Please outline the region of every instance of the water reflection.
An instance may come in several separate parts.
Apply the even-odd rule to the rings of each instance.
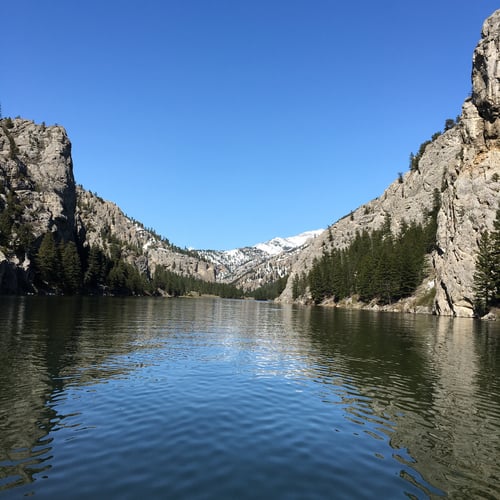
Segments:
[[[406,470],[401,472],[430,496],[444,491],[453,498],[470,498],[475,497],[496,498],[500,497],[500,440],[499,331],[496,325],[460,319],[397,315],[382,315],[365,312],[304,309],[297,313],[305,319],[297,325],[310,325],[312,367],[318,367],[316,377],[319,382],[336,386],[331,392],[342,397],[347,419],[367,428],[366,432],[378,440],[387,435],[398,459],[421,475],[424,481]]]
[[[112,377],[122,377],[135,368],[137,361],[124,360],[123,356],[144,347],[155,348],[147,343],[155,337],[154,304],[150,303],[144,308],[145,303],[123,300],[110,301],[99,299],[40,297],[3,297],[0,315],[0,490],[33,481],[35,474],[43,478],[43,473],[50,470],[52,433],[67,426],[80,425],[73,420],[79,413],[67,414],[57,413],[62,401],[67,398],[67,388],[74,384],[80,385],[100,383]]]
[[[158,367],[146,385],[153,399],[159,394],[168,399],[184,389],[176,386],[189,381],[196,406],[203,399],[206,412],[218,401],[209,382],[215,380],[224,386],[218,397],[231,402],[229,395],[240,389],[244,399],[240,408],[219,410],[226,416],[234,413],[243,427],[244,413],[263,419],[261,430],[253,419],[245,423],[259,435],[275,428],[267,415],[261,417],[262,407],[297,429],[308,427],[296,418],[317,426],[316,434],[324,436],[326,448],[342,437],[345,449],[345,463],[386,474],[394,469],[405,485],[401,491],[408,496],[427,497],[447,495],[453,498],[500,497],[500,363],[500,326],[459,319],[294,307],[244,301],[29,297],[1,299],[0,318],[0,491],[52,476],[51,468],[56,460],[54,441],[64,429],[67,442],[77,430],[93,435],[91,423],[80,414],[86,409],[71,399],[81,397],[81,388],[99,393],[102,384],[132,378],[134,384],[141,384],[140,375],[148,367]],[[315,433],[290,437],[281,429],[278,435],[287,437],[313,463],[313,452],[307,448]],[[172,384],[154,388],[158,377],[171,378]],[[359,437],[362,448],[348,449],[356,444],[349,437]],[[275,400],[257,391],[267,389]],[[286,417],[285,407],[296,413]],[[326,480],[343,481],[341,475]],[[325,461],[324,452],[313,448]],[[218,442],[214,449],[221,455]]]

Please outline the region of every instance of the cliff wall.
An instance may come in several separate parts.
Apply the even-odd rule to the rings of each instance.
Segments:
[[[404,221],[422,223],[427,211],[432,209],[436,189],[440,196],[440,208],[438,214],[437,249],[431,254],[428,285],[435,287],[435,297],[432,309],[437,314],[469,317],[473,316],[473,276],[480,232],[492,229],[500,198],[500,9],[484,22],[481,41],[474,52],[472,76],[473,92],[463,105],[462,112],[457,124],[432,141],[425,149],[416,167],[391,184],[381,196],[367,203],[334,224],[313,242],[299,257],[292,269],[291,277],[279,301],[291,302],[293,277],[310,269],[314,259],[333,248],[346,248],[360,230],[372,231],[381,227],[387,215],[391,215],[391,231],[396,234]]]
[[[58,242],[74,241],[81,247],[95,246],[109,254],[111,242],[119,245],[126,260],[137,267],[140,271],[151,276],[159,265],[177,273],[212,281],[216,278],[213,266],[194,255],[183,252],[126,215],[113,203],[105,200],[75,184],[71,152],[71,143],[63,127],[36,124],[32,121],[19,118],[13,119],[7,118],[0,121],[0,292],[7,293],[37,292],[32,287],[34,263],[30,257],[32,250],[38,248],[45,233],[52,232]]]

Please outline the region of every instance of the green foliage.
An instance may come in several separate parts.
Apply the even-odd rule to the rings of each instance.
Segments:
[[[285,276],[272,282],[262,286],[258,288],[251,293],[255,300],[272,300],[278,297],[282,292],[287,284],[288,276]]]
[[[498,209],[494,223],[494,230],[491,232],[486,231],[482,233],[478,245],[478,252],[476,258],[476,267],[474,277],[474,288],[475,300],[474,307],[477,315],[482,316],[492,307],[500,305],[500,209]]]
[[[205,281],[189,276],[183,276],[166,269],[163,266],[156,269],[152,283],[152,287],[155,291],[160,290],[171,296],[181,296],[191,292],[209,295],[216,295],[225,298],[243,298],[243,292],[239,289],[232,285]]]
[[[31,224],[24,222],[22,218],[25,208],[25,204],[20,200],[15,191],[10,190],[4,186],[5,200],[0,197],[0,246],[1,246],[18,255],[30,253],[34,238]]]
[[[410,153],[410,171],[414,171],[418,170],[420,161],[428,145],[435,141],[441,134],[440,130],[432,135],[431,139],[423,142],[419,147],[417,154]]]
[[[114,264],[107,275],[106,282],[111,293],[122,295],[142,295],[149,292],[149,288],[147,280],[144,278],[134,266],[122,260],[118,260]]]
[[[10,214],[8,209],[8,205],[3,207],[0,213],[0,245],[4,246],[9,245],[11,232],[13,221]]]
[[[445,131],[449,130],[455,126],[456,124],[455,120],[450,118],[447,118],[445,122],[444,129]]]
[[[3,125],[8,129],[10,129],[14,127],[14,124],[11,118],[9,117],[5,117],[7,118],[3,119]]]
[[[36,271],[36,280],[39,288],[50,292],[70,294],[76,293],[122,295],[153,295],[161,292],[173,296],[185,295],[191,292],[214,295],[227,298],[241,298],[244,293],[233,285],[207,282],[188,276],[182,276],[160,266],[152,279],[139,271],[134,265],[126,261],[119,246],[115,243],[111,244],[107,254],[97,246],[89,249],[78,248],[78,244],[72,241],[57,243],[52,233],[48,232],[43,237],[38,249],[35,253]]]
[[[60,245],[60,250],[62,274],[62,285],[65,292],[70,293],[75,293],[81,290],[82,282],[82,276],[81,261],[75,244],[72,240]]]
[[[305,294],[308,284],[308,278],[307,274],[303,272],[303,273],[295,275],[292,282],[292,298],[295,300],[301,296]]]
[[[98,247],[91,247],[86,260],[83,283],[86,290],[92,293],[96,293],[105,283],[108,271],[111,265],[103,252]]]
[[[42,239],[36,258],[36,263],[39,274],[42,280],[48,284],[52,283],[58,286],[59,282],[60,260],[56,244],[52,232],[45,233]]]
[[[444,131],[445,131],[449,130],[454,127],[460,123],[461,117],[460,115],[457,115],[455,119],[449,118],[445,120]]]
[[[429,214],[427,225],[423,226],[415,224],[403,224],[398,235],[391,235],[390,218],[387,218],[382,228],[371,233],[365,231],[358,234],[349,247],[325,252],[321,258],[314,261],[312,268],[307,277],[312,299],[317,304],[330,297],[337,301],[350,296],[358,295],[360,300],[367,302],[373,300],[384,305],[412,295],[423,279],[425,256],[433,247],[435,240],[436,216],[438,207]],[[292,285],[294,298],[300,296],[301,290],[299,277],[295,277]]]
[[[15,159],[19,153],[19,150],[16,144],[14,139],[9,131],[9,129],[13,127],[14,125],[11,119],[9,118],[8,118],[2,121],[5,122],[5,126],[2,122],[2,129],[6,136],[7,136],[9,143],[10,151],[9,158],[11,159]]]
[[[420,146],[418,152],[414,155],[412,152],[410,155],[410,170],[414,171],[418,169],[420,160],[424,153],[427,146],[433,141],[429,140],[428,140],[423,142]]]
[[[425,141],[420,145],[417,154],[410,153],[409,162],[409,166],[411,171],[418,170],[420,161],[428,145],[435,141],[442,133],[441,131],[437,131],[432,135],[430,140]],[[460,120],[460,116],[457,116],[456,119],[447,118],[444,125],[444,131],[447,131],[454,127],[458,124]]]

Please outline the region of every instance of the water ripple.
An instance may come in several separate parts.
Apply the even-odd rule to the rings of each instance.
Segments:
[[[9,325],[6,316],[19,315],[15,332],[5,328],[0,340],[5,347],[0,370],[0,494],[35,495],[39,498],[136,498],[140,496],[178,498],[333,498],[379,498],[433,498],[447,495],[453,498],[499,498],[500,394],[498,379],[498,334],[490,329],[471,335],[470,324],[443,322],[436,319],[291,308],[245,301],[83,300],[78,307],[70,300],[62,310],[55,299],[55,310],[69,313],[46,315],[51,302],[33,300],[21,315],[14,300],[11,309],[0,310],[0,324]],[[18,328],[23,320],[25,324],[20,342]]]

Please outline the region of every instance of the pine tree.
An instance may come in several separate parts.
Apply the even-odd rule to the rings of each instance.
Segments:
[[[491,267],[492,259],[492,240],[488,231],[482,233],[478,246],[478,253],[476,259],[476,269],[474,275],[475,308],[477,313],[481,315],[486,312],[491,302],[493,297],[494,279]]]
[[[80,258],[75,243],[70,241],[63,245],[62,244],[61,255],[61,259],[63,283],[63,289],[70,293],[75,293],[80,289],[82,277]]]
[[[491,233],[488,231],[483,232],[478,243],[478,251],[476,259],[476,268],[474,278],[475,310],[478,315],[482,315],[488,311],[490,307],[500,304],[500,208],[496,214],[496,218],[494,222],[494,229]]]
[[[119,259],[111,269],[107,277],[107,284],[111,289],[115,293],[123,293],[126,288],[126,283],[127,273],[125,265],[123,261]]]
[[[496,218],[494,222],[494,230],[492,233],[492,250],[491,254],[492,260],[493,290],[494,299],[493,300],[497,306],[500,302],[500,207],[496,214]]]
[[[324,256],[323,259],[319,260],[315,258],[313,264],[312,268],[309,274],[309,284],[310,288],[311,296],[314,302],[318,304],[325,298],[325,283],[322,263],[324,262]]]
[[[91,247],[88,258],[88,262],[84,277],[84,282],[85,286],[95,290],[99,285],[103,285],[105,280],[106,274],[106,260],[102,252],[96,247]]]
[[[296,274],[293,279],[292,284],[292,296],[293,300],[297,299],[300,295],[300,283],[299,276],[300,275]]]
[[[57,284],[59,280],[59,256],[52,232],[49,231],[44,235],[36,257],[36,264],[37,264],[41,279],[50,285],[53,286]]]

